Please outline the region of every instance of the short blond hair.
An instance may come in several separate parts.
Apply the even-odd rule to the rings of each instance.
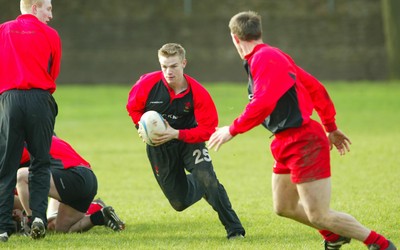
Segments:
[[[163,56],[164,57],[179,56],[181,60],[185,60],[186,58],[186,52],[182,45],[175,43],[166,43],[168,44],[164,44],[158,51],[158,55],[159,57]]]
[[[262,29],[261,16],[257,13],[253,11],[244,11],[246,12],[241,12],[237,14],[232,17],[229,23],[229,27],[232,34],[236,35],[240,40],[245,41],[257,40],[261,38],[262,34]]]
[[[39,7],[43,5],[44,0],[21,0],[20,3],[20,9],[22,14],[32,14],[32,6],[34,5],[38,5]]]

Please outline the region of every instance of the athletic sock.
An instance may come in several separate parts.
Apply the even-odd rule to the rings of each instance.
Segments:
[[[101,210],[96,212],[91,215],[90,214],[90,219],[93,225],[104,225],[105,223],[103,214]]]
[[[90,215],[95,213],[95,212],[99,211],[103,208],[100,204],[92,202],[89,207],[86,213],[86,215]]]
[[[369,235],[364,242],[364,244],[368,246],[368,245],[375,244],[379,245],[380,247],[380,249],[386,249],[389,245],[389,243],[387,239],[383,236],[373,231],[371,231]]]
[[[333,242],[337,241],[340,237],[340,235],[338,235],[327,230],[319,230],[319,232],[323,237],[326,241]]]

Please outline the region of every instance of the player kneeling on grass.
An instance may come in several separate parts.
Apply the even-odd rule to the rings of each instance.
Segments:
[[[86,231],[97,225],[104,225],[116,231],[124,230],[125,225],[116,214],[114,210],[111,206],[106,206],[95,212],[90,215],[85,214],[90,206],[97,192],[97,179],[91,168],[90,164],[85,160],[66,142],[53,135],[50,151],[51,159],[51,165],[50,169],[51,173],[49,197],[56,199],[60,202],[58,207],[57,218],[54,224],[54,230],[57,232],[69,233]],[[30,217],[32,213],[29,207],[29,170],[26,166],[18,170],[17,177],[17,189],[20,201],[28,218],[28,228],[30,228]],[[29,153],[25,147],[20,164],[30,161]],[[43,236],[46,230],[43,228]]]
[[[49,200],[47,212],[47,222],[48,220],[47,229],[49,231],[55,231],[55,227],[57,222],[57,218],[60,202],[54,198],[50,198]],[[107,206],[103,200],[99,198],[93,200],[85,214],[85,216],[91,216],[91,215],[100,211]],[[120,224],[115,223],[114,224],[112,220],[108,221],[110,222],[109,227],[110,227],[115,231],[120,231],[124,229],[125,225],[123,224],[118,225]],[[23,228],[23,224],[22,222],[22,226]]]
[[[186,64],[185,51],[180,44],[170,43],[165,45],[157,52],[162,71],[152,72],[141,77],[130,92],[127,107],[129,114],[137,127],[141,117],[146,111],[153,110],[161,114],[168,123],[166,131],[151,139],[154,146],[147,145],[146,150],[155,177],[159,185],[172,206],[176,211],[182,211],[203,198],[209,203],[218,214],[219,218],[226,230],[228,239],[241,237],[245,236],[245,231],[238,217],[232,207],[226,191],[217,178],[205,143],[215,129],[218,123],[217,111],[213,101],[207,90],[194,79],[183,73]],[[190,173],[187,175],[185,169]]]

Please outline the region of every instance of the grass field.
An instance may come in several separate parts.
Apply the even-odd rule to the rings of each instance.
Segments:
[[[113,207],[127,225],[125,231],[117,233],[103,227],[97,227],[86,233],[63,235],[48,234],[44,240],[36,241],[20,236],[14,236],[0,248],[19,249],[277,249],[316,250],[323,249],[322,240],[315,230],[273,214],[270,183],[272,160],[269,150],[270,133],[260,127],[236,138],[221,148],[219,152],[211,152],[216,173],[228,192],[233,206],[247,231],[247,236],[244,240],[226,241],[224,230],[212,208],[204,200],[179,213],[172,209],[154,179],[145,154],[144,145],[138,137],[125,107],[130,86],[115,86],[97,85],[93,86],[59,85],[55,95],[60,109],[55,128],[58,136],[66,140],[87,160],[91,163],[99,182],[98,196]],[[338,126],[352,139],[351,152],[343,157],[332,151],[332,209],[350,213],[365,225],[385,235],[400,246],[400,197],[399,193],[400,161],[400,83],[357,83],[333,82],[326,85],[336,105]],[[220,125],[228,125],[242,110],[247,101],[246,84],[205,84],[216,102],[220,118]],[[361,243],[355,241],[342,249],[365,249]]]

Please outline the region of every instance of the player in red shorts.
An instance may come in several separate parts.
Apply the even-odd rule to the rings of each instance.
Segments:
[[[85,160],[66,142],[53,135],[50,151],[51,159],[51,165],[50,169],[51,173],[49,197],[56,199],[60,202],[54,227],[55,231],[60,232],[81,232],[86,231],[96,225],[104,225],[116,231],[124,230],[125,225],[118,217],[111,206],[106,206],[96,211],[92,211],[91,215],[86,214],[97,192],[97,179],[91,168],[90,164]],[[27,167],[18,169],[17,180],[17,189],[20,200],[28,217],[31,216],[32,212],[29,207],[29,172]],[[25,149],[22,156],[21,164],[30,161],[29,152]]]
[[[230,20],[229,26],[233,42],[240,56],[244,60],[249,82],[248,88],[250,100],[243,113],[229,126],[221,127],[210,137],[209,148],[215,148],[215,150],[238,134],[243,133],[261,124],[276,136],[270,147],[275,161],[272,180],[274,207],[278,215],[290,218],[304,224],[318,229],[325,240],[325,249],[338,249],[353,238],[362,242],[371,250],[397,249],[394,244],[381,235],[365,227],[350,215],[329,209],[331,193],[330,166],[330,149],[334,145],[342,156],[348,151],[351,143],[347,136],[338,129],[335,122],[335,108],[324,86],[315,78],[301,68],[287,55],[278,49],[265,44],[262,39],[261,17],[256,12],[248,11],[239,13]],[[310,118],[314,108],[322,122],[323,126]]]

